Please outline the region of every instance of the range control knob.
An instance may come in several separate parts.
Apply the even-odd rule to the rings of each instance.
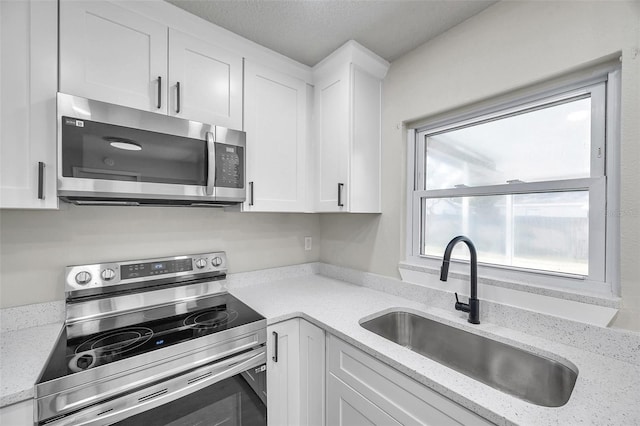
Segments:
[[[75,279],[76,283],[80,285],[84,285],[88,284],[91,280],[92,276],[89,272],[85,271],[82,271],[77,274],[76,273]]]
[[[222,263],[222,258],[220,257],[214,257],[212,260],[212,265],[215,267],[217,267],[221,265]]]
[[[107,268],[101,272],[101,276],[104,281],[109,281],[116,277],[114,276],[116,275],[114,270],[110,268]]]
[[[200,258],[195,261],[196,268],[201,269],[205,267],[206,265],[206,259]]]
[[[88,354],[84,354],[78,358],[76,362],[77,366],[80,370],[85,370],[92,366],[94,362],[94,358],[92,355]]]

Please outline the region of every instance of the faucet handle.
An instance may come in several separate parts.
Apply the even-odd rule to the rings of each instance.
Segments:
[[[456,298],[455,309],[461,311],[466,312],[470,312],[470,306],[469,304],[460,302],[458,298],[457,292],[455,293],[454,293]]]

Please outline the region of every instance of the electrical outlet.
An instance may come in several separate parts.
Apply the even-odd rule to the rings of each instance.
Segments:
[[[309,237],[305,237],[304,240],[305,251],[310,251],[312,248],[312,237],[308,236]]]

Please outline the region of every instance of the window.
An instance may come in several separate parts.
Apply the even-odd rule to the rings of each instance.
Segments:
[[[603,284],[607,282],[607,247],[613,243],[607,236],[607,200],[614,201],[612,186],[615,180],[607,181],[606,170],[613,165],[613,144],[616,132],[612,128],[617,122],[616,109],[606,104],[618,102],[613,96],[617,73],[610,73],[599,79],[510,102],[487,109],[429,124],[411,133],[409,165],[413,180],[409,199],[408,260],[435,265],[434,261],[440,261],[447,243],[457,235],[465,235],[473,240],[478,252],[478,260],[486,270],[556,277],[565,282]],[[468,250],[462,244],[454,250],[452,259],[468,260]]]

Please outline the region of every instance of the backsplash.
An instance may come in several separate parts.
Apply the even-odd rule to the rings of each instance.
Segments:
[[[481,320],[514,330],[578,348],[629,363],[640,365],[640,333],[618,329],[600,327],[493,302],[481,300]],[[438,290],[378,275],[318,262],[312,262],[303,264],[230,274],[222,285],[222,289],[246,287],[276,281],[317,274],[420,302],[432,307],[453,312],[452,293]],[[1,331],[4,332],[64,321],[64,301],[51,302],[0,309]]]

